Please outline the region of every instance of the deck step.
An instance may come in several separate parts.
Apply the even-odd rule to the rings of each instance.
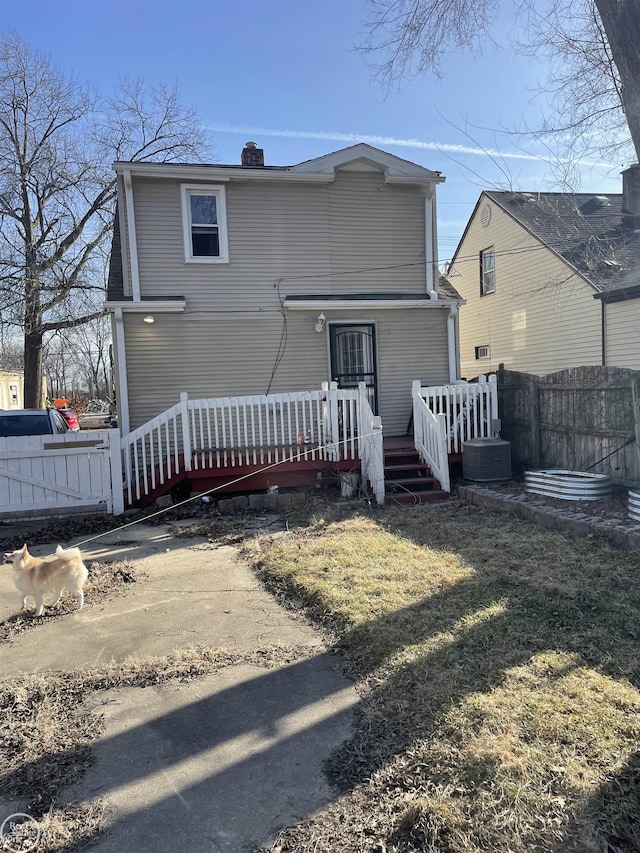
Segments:
[[[385,485],[397,485],[405,488],[409,486],[419,485],[422,486],[433,486],[433,484],[437,482],[434,477],[413,477],[391,478],[387,479],[385,475]]]
[[[413,471],[418,470],[425,471],[430,470],[429,466],[419,461],[412,463],[408,463],[396,465],[385,465],[385,473],[390,472],[388,473],[407,471]]]
[[[417,505],[437,501],[449,499],[449,494],[439,489],[420,492],[399,492],[386,495],[387,505],[397,504],[408,505]]]
[[[386,459],[398,457],[402,458],[413,457],[419,457],[418,452],[414,449],[408,449],[388,450],[384,450],[384,458]]]
[[[429,466],[423,462],[418,452],[409,444],[405,447],[385,448],[384,457],[385,491],[388,504],[417,505],[436,500],[445,500],[450,496],[441,489],[439,481],[435,479]]]

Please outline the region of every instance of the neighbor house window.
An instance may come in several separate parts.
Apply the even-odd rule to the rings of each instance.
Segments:
[[[485,359],[490,357],[490,345],[481,345],[475,347],[475,360],[481,359]]]
[[[495,292],[495,252],[493,247],[480,252],[480,294],[484,295]]]
[[[195,263],[228,263],[225,193],[224,187],[184,185],[180,188],[182,192],[182,206],[185,261]]]

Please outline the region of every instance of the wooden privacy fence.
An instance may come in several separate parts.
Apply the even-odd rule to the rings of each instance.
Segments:
[[[503,438],[510,441],[514,466],[534,469],[553,467],[607,474],[617,483],[634,483],[640,480],[640,372],[612,367],[589,366],[570,369],[543,376],[539,376],[502,369],[498,371],[498,391]]]
[[[90,434],[71,432],[59,435],[0,437],[0,513],[6,518],[21,518],[68,514],[76,512],[104,512],[116,514],[123,512],[122,475],[119,434],[117,430],[94,432]]]

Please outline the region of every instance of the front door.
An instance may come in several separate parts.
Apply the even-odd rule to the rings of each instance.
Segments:
[[[338,387],[347,389],[356,388],[360,382],[365,382],[370,404],[374,414],[378,414],[378,403],[375,334],[374,324],[347,324],[331,323],[330,331],[331,379],[338,383]]]

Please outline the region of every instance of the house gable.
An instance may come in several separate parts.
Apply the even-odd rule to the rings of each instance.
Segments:
[[[364,143],[359,143],[353,146],[298,164],[290,168],[291,172],[302,174],[310,173],[321,174],[333,174],[337,168],[356,170],[375,170],[384,171],[386,182],[441,183],[446,179],[438,172],[430,170]]]

